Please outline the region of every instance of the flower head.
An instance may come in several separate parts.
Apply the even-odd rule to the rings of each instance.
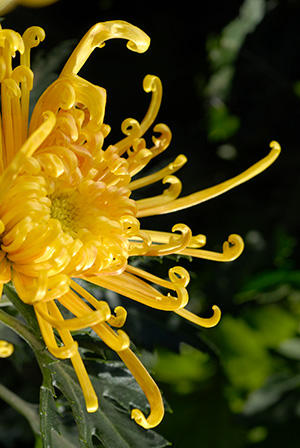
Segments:
[[[238,257],[243,249],[243,240],[237,235],[230,235],[220,254],[202,249],[206,242],[205,235],[193,235],[189,227],[181,223],[174,225],[171,232],[161,232],[142,228],[139,218],[167,213],[193,206],[216,196],[253,177],[268,167],[278,156],[281,147],[275,142],[271,143],[272,150],[266,157],[235,178],[185,197],[179,197],[182,183],[174,174],[187,160],[182,154],[164,168],[155,173],[133,180],[134,176],[168,147],[172,134],[166,125],[158,124],[152,129],[160,135],[153,138],[153,145],[148,149],[143,136],[155,120],[161,102],[162,88],[159,78],[149,75],[145,76],[143,87],[151,96],[150,106],[143,120],[126,119],[122,124],[124,139],[105,148],[105,138],[111,129],[104,122],[106,91],[80,77],[78,73],[94,49],[103,46],[107,39],[120,38],[128,40],[127,48],[140,53],[146,51],[150,42],[149,37],[139,29],[122,20],[96,24],[82,39],[67,62],[58,79],[50,85],[37,102],[28,125],[29,96],[33,83],[33,74],[30,68],[30,50],[45,38],[43,29],[36,27],[28,28],[22,36],[11,30],[0,30],[0,67],[2,122],[0,128],[1,135],[0,180],[0,285],[12,281],[21,300],[33,306],[47,348],[56,357],[71,360],[84,394],[88,412],[96,411],[98,401],[78,350],[78,345],[72,336],[72,331],[90,326],[110,348],[116,351],[137,380],[149,400],[151,411],[147,419],[139,409],[132,410],[132,419],[145,428],[155,427],[161,420],[164,412],[160,392],[153,380],[129,347],[129,338],[123,330],[113,330],[123,326],[126,318],[126,310],[119,306],[112,313],[107,303],[96,299],[75,280],[80,279],[105,288],[154,308],[174,312],[199,325],[212,327],[220,320],[220,309],[213,306],[213,316],[207,319],[199,317],[187,310],[189,274],[183,267],[176,266],[169,270],[169,280],[163,279],[130,264],[131,256],[161,256],[169,254],[179,254],[219,261],[230,261]],[[168,186],[161,195],[134,201],[131,196],[133,191],[159,181]],[[18,51],[21,64],[13,68],[12,59]],[[62,307],[74,316],[64,320]],[[59,343],[53,329],[61,336]]]

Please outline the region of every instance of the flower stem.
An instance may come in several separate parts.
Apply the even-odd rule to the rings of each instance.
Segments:
[[[34,351],[42,350],[44,346],[42,342],[43,341],[39,341],[31,329],[25,324],[19,320],[4,311],[0,308],[0,321],[5,325],[10,328],[29,344]]]
[[[25,401],[21,398],[5,387],[4,385],[0,384],[0,398],[2,399],[19,413],[25,417],[29,423],[34,433],[38,435],[40,434],[39,427],[39,420],[38,411],[34,409],[38,407],[29,403]]]

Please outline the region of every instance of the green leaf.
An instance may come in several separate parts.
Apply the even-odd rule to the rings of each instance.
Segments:
[[[135,382],[132,376],[120,367],[120,363],[96,361],[99,369],[98,377],[89,374],[99,400],[99,409],[94,413],[87,413],[82,392],[73,368],[66,362],[61,362],[48,366],[52,371],[55,385],[63,394],[69,402],[79,430],[80,447],[93,448],[93,436],[98,438],[103,447],[134,448],[160,448],[170,445],[165,439],[153,431],[143,429],[130,419],[130,405],[141,408],[144,412],[149,412],[146,408],[146,400],[143,393]]]
[[[281,401],[284,395],[292,391],[298,391],[300,384],[300,374],[292,376],[289,374],[279,374],[273,376],[269,378],[266,384],[261,388],[251,393],[244,407],[243,414],[249,416],[268,410],[272,406]]]
[[[300,339],[298,338],[294,338],[283,341],[278,348],[278,352],[283,355],[291,359],[298,360],[299,362],[300,358]]]

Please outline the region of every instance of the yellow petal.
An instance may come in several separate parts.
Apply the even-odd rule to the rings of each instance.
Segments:
[[[268,155],[242,173],[231,179],[214,186],[185,197],[179,198],[170,202],[161,204],[158,200],[157,207],[152,204],[138,213],[138,217],[151,216],[173,212],[194,206],[226,192],[227,191],[247,181],[262,172],[272,164],[280,154],[280,145],[276,142],[271,142],[270,145],[272,149]]]
[[[89,30],[79,43],[71,55],[61,73],[63,75],[70,73],[77,74],[96,47],[100,48],[103,47],[107,40],[115,38],[120,38],[128,40],[127,47],[131,50],[140,53],[146,52],[150,44],[150,39],[143,31],[127,22],[118,20],[120,21],[110,21],[96,24]]]
[[[161,421],[164,415],[164,407],[161,395],[159,389],[145,368],[131,350],[127,349],[118,353],[118,354],[132,374],[145,394],[150,404],[150,415],[146,418],[140,409],[133,409],[131,415],[132,418],[141,426],[146,429],[152,428],[158,425]]]

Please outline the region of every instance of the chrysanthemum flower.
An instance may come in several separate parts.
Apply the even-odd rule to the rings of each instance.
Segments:
[[[0,183],[0,285],[11,281],[22,301],[33,306],[47,349],[57,358],[71,360],[82,388],[88,413],[98,408],[98,401],[78,350],[78,345],[72,336],[72,331],[91,327],[107,345],[117,353],[132,373],[147,396],[151,409],[147,419],[139,409],[133,409],[132,416],[138,424],[146,428],[154,427],[161,421],[164,412],[162,400],[158,387],[129,347],[130,341],[125,331],[113,329],[122,327],[126,318],[126,310],[118,306],[112,313],[107,303],[96,299],[75,280],[82,279],[157,309],[174,312],[197,324],[209,328],[220,320],[220,309],[213,306],[213,316],[207,319],[196,316],[187,310],[189,274],[183,267],[176,266],[169,270],[169,280],[163,279],[130,264],[130,256],[161,256],[169,254],[179,254],[219,261],[230,261],[239,256],[243,249],[243,240],[237,235],[231,235],[220,253],[203,250],[205,235],[193,236],[189,227],[181,223],[174,225],[171,233],[141,228],[140,218],[167,213],[193,206],[216,196],[253,177],[268,167],[278,156],[280,149],[276,142],[271,143],[272,150],[265,158],[234,178],[218,185],[185,197],[180,197],[181,181],[173,175],[187,160],[182,154],[164,168],[152,174],[132,180],[149,162],[167,148],[171,139],[171,132],[165,124],[157,124],[153,129],[160,137],[153,137],[153,146],[148,148],[143,136],[155,120],[161,102],[162,88],[160,80],[149,74],[144,80],[144,90],[152,95],[149,108],[143,120],[126,119],[121,126],[125,138],[104,149],[104,141],[111,128],[103,122],[107,91],[81,78],[77,74],[95,48],[103,46],[105,41],[112,38],[126,38],[130,50],[142,53],[147,50],[151,39],[139,29],[126,22],[112,21],[95,25],[82,39],[67,62],[59,77],[43,94],[35,106],[28,126],[29,95],[33,84],[33,74],[30,68],[30,50],[45,38],[43,30],[37,27],[28,28],[22,36],[11,30],[0,30],[0,70],[2,111],[0,161],[1,178]],[[131,192],[158,181],[168,186],[161,195],[134,201],[131,197]],[[13,68],[12,59],[18,51],[21,63]],[[64,319],[62,308],[73,314],[72,318]]]

